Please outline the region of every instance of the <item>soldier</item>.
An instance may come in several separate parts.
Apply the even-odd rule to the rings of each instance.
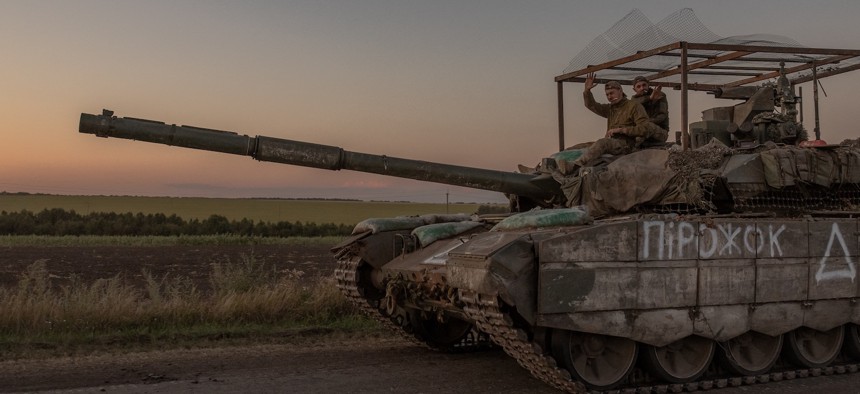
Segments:
[[[650,121],[668,132],[669,128],[668,103],[665,94],[661,92],[662,87],[650,88],[648,79],[643,76],[637,76],[633,81],[633,88],[635,93],[632,100],[636,101],[643,105],[650,119]]]
[[[645,141],[665,142],[668,133],[661,129],[650,121],[642,105],[635,101],[629,100],[623,92],[620,84],[616,81],[610,81],[605,84],[605,93],[609,104],[601,104],[596,102],[591,90],[594,86],[595,73],[589,73],[586,78],[583,95],[585,106],[594,113],[607,118],[607,130],[605,136],[597,141],[589,147],[584,154],[574,161],[575,165],[581,167],[604,154],[620,155],[629,153]]]

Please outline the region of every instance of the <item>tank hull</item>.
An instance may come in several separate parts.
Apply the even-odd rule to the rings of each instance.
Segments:
[[[360,310],[413,342],[441,351],[464,351],[500,346],[537,378],[563,391],[579,392],[621,389],[648,392],[683,391],[720,387],[722,381],[746,383],[824,370],[858,371],[860,359],[860,313],[856,263],[860,250],[860,151],[855,144],[809,148],[772,143],[735,149],[713,141],[694,150],[679,151],[659,146],[595,160],[583,168],[572,155],[555,155],[528,174],[479,169],[352,152],[331,146],[116,117],[109,110],[101,115],[81,114],[80,132],[249,156],[259,160],[333,170],[346,169],[500,191],[510,196],[514,214],[497,218],[444,215],[366,220],[358,225],[351,236],[333,249],[337,261],[336,280],[343,294]]]
[[[640,349],[665,349],[692,338],[712,344],[711,353],[720,353],[721,346],[751,336],[780,339],[805,330],[816,333],[852,331],[860,321],[856,261],[860,252],[860,221],[850,217],[811,217],[786,219],[769,216],[687,216],[651,214],[545,229],[488,230],[488,225],[400,253],[387,262],[368,268],[376,279],[363,284],[376,287],[379,307],[373,312],[385,321],[401,320],[396,329],[409,331],[412,338],[424,343],[435,334],[414,337],[414,327],[422,321],[466,322],[476,328],[446,346],[430,345],[440,350],[464,349],[491,341],[504,348],[541,380],[563,390],[576,393],[605,387],[581,382],[564,367],[564,357],[552,343],[559,333],[626,340]],[[637,360],[633,363],[649,378],[636,383],[625,377],[611,388],[668,384]],[[380,233],[368,234],[355,244],[370,243],[376,237],[394,238]],[[360,253],[343,253],[348,247],[339,247],[340,258],[362,259]],[[790,365],[787,358],[780,356],[779,365]],[[404,325],[402,316],[412,316],[413,321]],[[715,366],[722,355],[710,356]],[[712,379],[714,367],[704,378]],[[476,339],[485,334],[484,342]]]

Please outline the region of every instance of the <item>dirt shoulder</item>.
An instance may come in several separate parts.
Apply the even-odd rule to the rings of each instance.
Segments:
[[[390,338],[322,338],[318,341],[299,344],[281,344],[277,343],[197,349],[186,349],[0,362],[0,392],[37,392],[186,393],[284,392],[323,393],[341,392],[358,393],[394,392],[401,393],[524,393],[549,394],[558,392],[532,377],[511,358],[499,350],[454,354],[439,353]],[[854,373],[767,383],[712,391],[728,394],[753,393],[789,394],[814,392],[855,392],[860,382],[860,373]]]
[[[468,354],[445,354],[432,351],[391,338],[366,338],[359,340],[344,338],[327,338],[314,343],[249,345],[200,349],[185,349],[122,354],[109,354],[36,360],[0,361],[0,392],[59,390],[125,392],[282,392],[322,393],[327,392],[442,392],[511,393],[518,392],[551,393],[555,392],[531,377],[501,351],[486,351]]]

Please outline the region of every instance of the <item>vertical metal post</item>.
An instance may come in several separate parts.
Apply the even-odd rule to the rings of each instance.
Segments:
[[[820,125],[819,110],[818,87],[819,83],[817,77],[817,67],[813,61],[812,73],[813,79],[813,89],[814,111],[814,118],[815,122],[814,131],[816,140],[820,140]]]
[[[559,146],[559,151],[563,151],[565,147],[564,140],[564,117],[563,94],[563,82],[559,81],[557,84],[558,108]]]
[[[688,85],[687,54],[687,42],[681,42],[681,58],[680,62],[681,72],[681,114],[682,134],[681,139],[682,145],[682,149],[686,150],[690,148],[690,138],[688,128]]]
[[[803,95],[802,86],[798,86],[798,95],[797,100],[799,103],[799,110],[800,118],[799,120],[802,125],[804,120],[803,109]]]

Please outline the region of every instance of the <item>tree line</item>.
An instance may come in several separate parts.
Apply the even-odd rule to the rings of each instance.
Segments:
[[[304,236],[309,237],[350,235],[354,225],[326,223],[322,224],[283,221],[275,222],[252,221],[247,219],[237,220],[229,220],[223,216],[214,214],[203,220],[194,219],[186,220],[176,215],[132,213],[95,212],[84,215],[79,214],[72,210],[67,211],[58,207],[35,212],[24,210],[17,212],[0,211],[0,235],[41,235],[60,236],[73,235],[130,236],[223,235],[227,234],[246,236],[278,237]]]

